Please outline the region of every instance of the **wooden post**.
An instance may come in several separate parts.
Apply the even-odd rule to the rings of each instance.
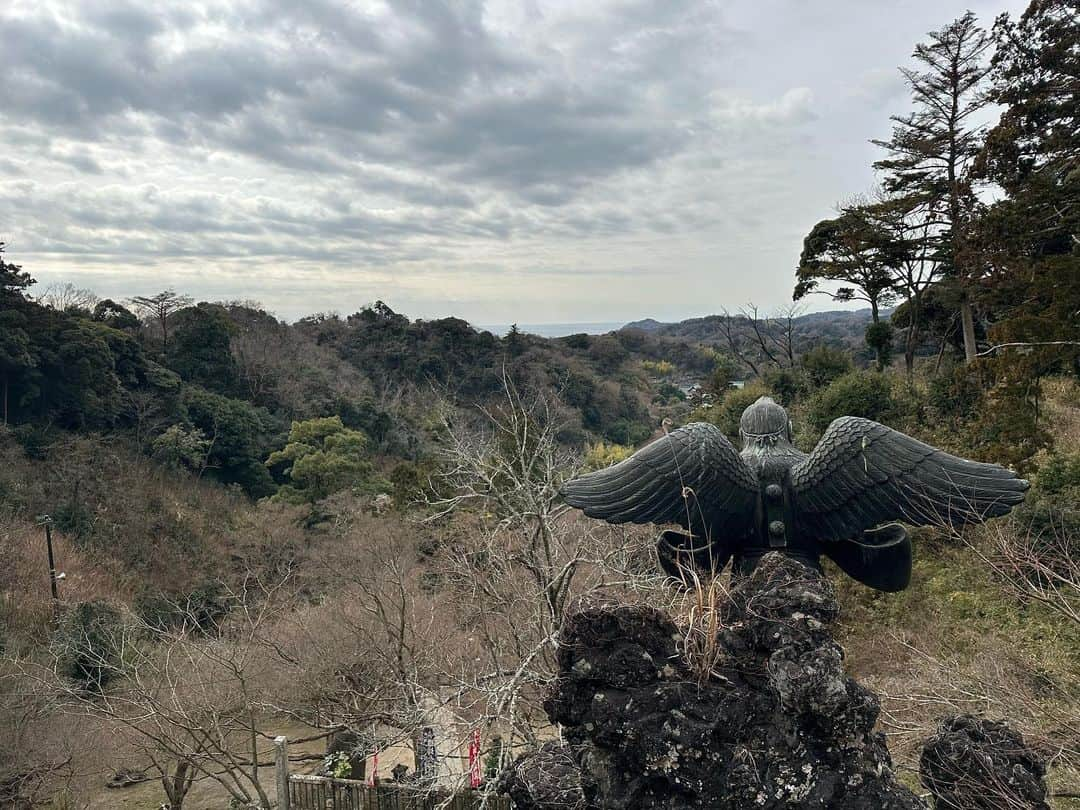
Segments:
[[[38,519],[38,523],[44,526],[45,530],[51,595],[54,618],[59,615],[59,604],[58,579],[55,564],[52,539],[51,528],[53,521],[49,515],[41,515]]]
[[[290,810],[288,752],[287,739],[283,734],[274,738],[276,784],[278,801],[277,805],[280,810]]]

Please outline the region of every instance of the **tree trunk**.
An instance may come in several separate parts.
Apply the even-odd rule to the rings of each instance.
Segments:
[[[910,321],[907,338],[905,344],[905,361],[906,373],[909,385],[913,384],[914,370],[914,356],[918,340],[919,323],[921,316],[921,297],[915,297],[910,300]]]
[[[7,427],[8,421],[8,401],[9,385],[8,376],[5,372],[3,380],[3,425]]]
[[[872,297],[870,301],[872,318],[872,325],[876,327],[879,323],[880,319],[877,299]],[[875,345],[875,360],[876,370],[881,373],[884,369],[884,363],[882,353],[881,345]]]
[[[175,764],[171,773],[164,774],[161,779],[168,801],[168,810],[182,810],[184,801],[192,785],[194,775],[189,762],[181,761]]]
[[[971,304],[966,293],[964,293],[961,300],[960,307],[965,355],[966,364],[970,365],[975,362],[977,354],[977,347],[975,335],[973,312]]]

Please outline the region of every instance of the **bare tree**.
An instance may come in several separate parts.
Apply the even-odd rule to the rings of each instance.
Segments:
[[[964,541],[998,576],[1016,598],[1041,603],[1069,622],[1080,626],[1080,550],[1064,525],[1052,525],[1042,532],[1026,531],[1015,519],[1010,521],[997,521],[981,526],[979,532],[982,542],[975,541],[968,535],[957,533]]]
[[[560,632],[573,605],[581,599],[597,598],[615,588],[629,599],[631,592],[661,592],[648,530],[625,531],[620,528],[590,524],[565,505],[558,496],[561,482],[578,468],[578,462],[556,439],[559,428],[556,405],[542,396],[523,396],[509,379],[504,379],[504,395],[498,407],[482,408],[482,423],[470,426],[450,409],[444,410],[440,470],[433,476],[427,505],[431,512],[428,523],[452,519],[465,528],[437,551],[436,565],[445,587],[452,595],[458,621],[469,629],[480,656],[472,673],[459,678],[458,689],[471,697],[476,713],[507,730],[511,749],[517,740],[535,746],[538,728],[547,721],[539,705],[543,687],[557,672],[554,654]]]
[[[56,282],[49,285],[38,298],[39,303],[61,312],[67,311],[71,309],[92,310],[99,300],[99,296],[91,290],[86,288],[80,288],[69,282]]]
[[[448,618],[441,596],[425,583],[430,570],[417,550],[412,530],[402,525],[357,512],[339,516],[341,537],[332,555],[314,567],[333,584],[333,593],[319,604],[293,610],[276,629],[272,645],[283,672],[298,686],[277,708],[311,727],[331,731],[348,728],[367,741],[369,755],[378,747],[411,743],[417,761],[421,748],[418,741],[424,729],[441,724],[440,716],[454,697],[445,688],[447,670],[460,672],[468,644],[463,644],[460,629]],[[421,773],[425,764],[415,761],[414,770]],[[342,567],[342,556],[351,561]]]
[[[763,315],[757,306],[751,303],[741,308],[736,316],[722,309],[719,325],[732,357],[749,367],[756,376],[760,376],[763,368],[770,367],[781,369],[793,367],[796,362],[795,321],[801,313],[800,307],[793,304],[782,308],[772,315]]]
[[[0,661],[0,765],[0,807],[28,810],[35,806],[52,781],[70,768],[71,754],[52,729],[45,730],[49,722],[50,708],[48,699],[29,686],[27,680],[10,660]]]
[[[67,636],[49,663],[20,662],[21,671],[35,682],[57,712],[97,720],[121,733],[161,782],[170,810],[180,810],[194,782],[211,779],[235,802],[270,810],[273,803],[258,769],[272,763],[271,742],[259,729],[266,706],[265,684],[261,682],[265,649],[262,639],[275,612],[277,585],[269,589],[252,580],[231,594],[229,618],[218,621],[203,614],[192,604],[176,604],[172,622],[154,622],[127,611],[113,627],[99,624]],[[92,673],[92,677],[72,680],[71,655],[77,656],[79,673]]]
[[[143,317],[154,322],[161,329],[163,353],[167,354],[168,346],[168,319],[174,313],[191,305],[194,301],[191,296],[180,294],[170,288],[151,296],[135,296],[130,299],[131,304],[138,310]]]

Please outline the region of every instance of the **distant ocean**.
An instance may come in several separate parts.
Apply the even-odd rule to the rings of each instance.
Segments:
[[[520,323],[516,325],[520,331],[548,338],[559,337],[580,333],[593,334],[602,334],[617,330],[624,326],[626,322],[583,322],[576,323],[530,324]],[[477,329],[488,331],[500,336],[505,335],[511,328],[511,324],[475,324]]]

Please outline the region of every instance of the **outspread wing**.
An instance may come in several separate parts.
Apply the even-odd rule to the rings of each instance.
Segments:
[[[742,536],[753,524],[758,487],[756,477],[721,431],[709,423],[691,423],[656,440],[616,465],[581,476],[566,483],[561,490],[566,502],[583,510],[587,515],[614,523],[677,523],[697,535],[713,538]]]
[[[852,539],[882,523],[898,520],[914,525],[959,525],[1004,515],[1022,501],[1029,484],[1001,466],[964,460],[868,419],[845,417],[833,421],[811,454],[791,470],[792,484],[796,497],[800,529],[821,541]]]

